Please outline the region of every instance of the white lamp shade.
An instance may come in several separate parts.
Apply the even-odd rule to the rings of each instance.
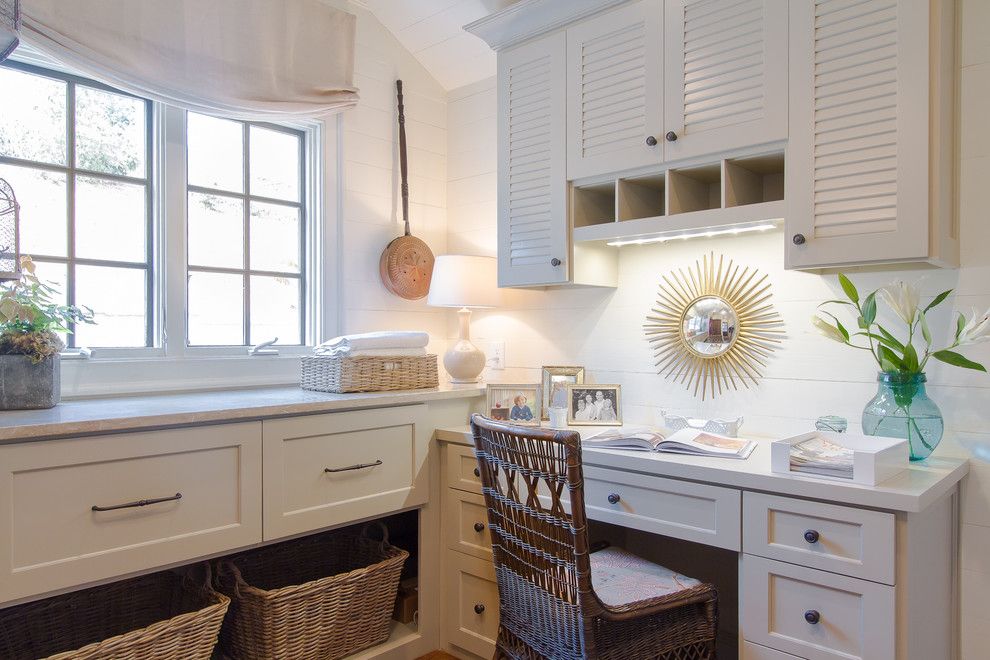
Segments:
[[[428,300],[428,305],[446,307],[494,307],[498,305],[500,296],[497,286],[497,263],[494,257],[455,255],[443,255],[436,258],[434,266]]]

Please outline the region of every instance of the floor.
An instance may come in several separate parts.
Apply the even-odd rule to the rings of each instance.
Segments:
[[[421,657],[416,660],[456,660],[456,657],[439,650],[438,651],[434,651]]]

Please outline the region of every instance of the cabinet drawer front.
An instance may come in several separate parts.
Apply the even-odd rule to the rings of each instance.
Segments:
[[[422,504],[427,496],[425,459],[428,442],[425,405],[299,417],[264,422],[264,527],[266,540],[328,527]]]
[[[482,657],[493,657],[498,630],[499,614],[499,597],[494,567],[491,562],[448,550],[446,554],[446,591],[444,624],[448,641],[461,648]]]
[[[443,459],[444,464],[445,486],[477,493],[481,493],[482,488],[479,469],[473,447],[451,444],[445,444]]]
[[[740,550],[740,490],[592,467],[585,467],[585,502],[588,518],[733,550]],[[618,495],[618,501],[613,503],[609,501],[610,495]]]
[[[1,602],[178,562],[261,541],[261,423],[250,423],[1,446],[0,528],[11,531],[0,544],[0,566],[4,566],[0,587]]]
[[[447,488],[443,505],[443,519],[444,535],[447,547],[451,550],[463,552],[490,561],[492,560],[491,538],[488,527],[487,510],[483,496]]]
[[[748,492],[744,496],[744,512],[743,549],[748,553],[889,584],[895,584],[895,535],[893,514]]]
[[[748,642],[744,642],[742,646],[743,647],[742,656],[742,660],[801,660],[796,656],[792,655],[766,647]]]
[[[895,591],[893,587],[801,567],[744,554],[742,564],[742,586],[741,601],[747,604],[742,610],[743,635],[746,640],[812,660],[892,660],[894,656]],[[816,615],[818,623],[810,623],[805,617]]]

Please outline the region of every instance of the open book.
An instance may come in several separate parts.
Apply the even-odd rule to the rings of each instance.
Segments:
[[[638,427],[621,427],[607,430],[583,439],[582,443],[584,447],[625,449],[744,459],[749,457],[756,445],[755,441],[728,437],[695,429],[687,428],[674,432],[662,428]]]

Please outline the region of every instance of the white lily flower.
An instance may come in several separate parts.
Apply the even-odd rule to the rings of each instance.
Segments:
[[[845,338],[837,328],[825,320],[818,316],[812,316],[812,323],[818,332],[825,337],[841,343],[845,343]]]
[[[917,315],[920,302],[920,288],[916,285],[908,284],[902,281],[898,281],[880,289],[879,293],[889,307],[911,327]]]
[[[970,319],[961,332],[959,338],[959,344],[962,345],[979,343],[990,340],[990,310],[981,314],[977,314],[974,309]]]

